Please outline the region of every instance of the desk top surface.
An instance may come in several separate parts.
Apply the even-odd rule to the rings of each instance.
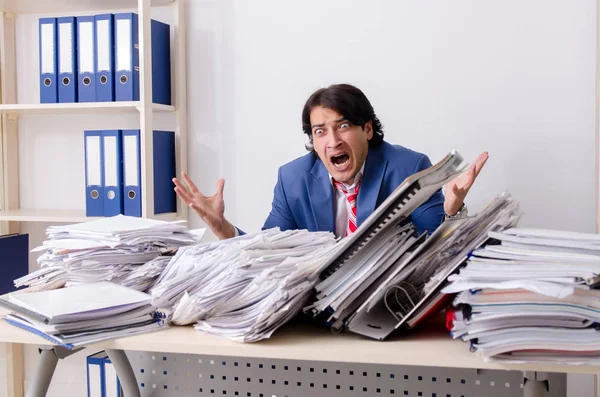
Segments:
[[[332,334],[329,330],[303,324],[288,324],[276,332],[271,339],[249,344],[234,342],[224,338],[205,334],[194,330],[191,326],[172,326],[162,331],[97,343],[90,346],[90,350],[110,349],[223,356],[358,363],[488,369],[519,370],[529,370],[547,372],[600,373],[600,366],[586,366],[547,364],[513,364],[485,363],[481,357],[469,351],[468,344],[450,338],[440,322],[429,325],[427,328],[393,336],[390,340],[382,342],[371,340],[352,334]],[[49,344],[45,339],[0,320],[0,342],[45,345]]]

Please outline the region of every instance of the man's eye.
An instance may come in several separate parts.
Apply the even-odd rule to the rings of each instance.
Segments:
[[[315,135],[319,135],[323,133],[325,131],[322,129],[317,129],[313,131],[314,136]]]
[[[341,125],[340,123],[339,129],[343,129],[351,127],[350,126],[350,124],[348,123],[342,123]]]

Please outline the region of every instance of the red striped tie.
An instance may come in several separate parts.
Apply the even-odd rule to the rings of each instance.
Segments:
[[[341,182],[339,182],[332,178],[333,183],[336,189],[344,193],[347,200],[348,222],[347,228],[345,236],[347,236],[355,232],[357,228],[357,220],[356,222],[357,208],[356,201],[359,191],[362,179],[362,176],[357,183],[353,192],[349,193]]]

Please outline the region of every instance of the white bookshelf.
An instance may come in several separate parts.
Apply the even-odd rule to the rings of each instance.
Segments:
[[[59,224],[83,222],[95,219],[85,216],[85,188],[81,197],[72,190],[64,204],[59,201],[66,191],[51,182],[42,187],[29,179],[39,171],[40,179],[44,181],[55,178],[64,186],[84,185],[81,157],[84,129],[140,129],[141,149],[142,217],[166,220],[187,220],[188,207],[178,200],[176,213],[154,215],[153,157],[153,129],[175,131],[176,170],[177,176],[187,169],[187,146],[185,8],[185,0],[0,0],[0,160],[4,191],[0,189],[0,233],[17,233],[22,222]],[[140,101],[127,102],[39,104],[35,102],[36,76],[38,72],[37,45],[37,29],[33,22],[39,17],[94,14],[133,11],[139,15]],[[171,10],[166,16],[171,27],[171,106],[152,103],[152,93],[150,25],[152,7],[166,7]],[[6,382],[1,395],[23,396],[24,358],[22,345],[5,344],[6,360],[13,364],[0,367],[0,378]],[[59,127],[51,128],[55,122],[70,128],[62,134],[62,147],[57,153],[53,135]],[[16,22],[20,19],[29,21],[27,26]],[[52,163],[56,157],[61,166],[57,167]],[[78,169],[78,173],[68,173],[69,169]],[[87,128],[88,120],[95,124]],[[48,205],[47,197],[53,197]],[[154,18],[162,20],[159,14]]]
[[[83,147],[83,130],[88,129],[99,129],[98,120],[105,121],[109,129],[124,129],[139,128],[141,135],[142,217],[169,220],[187,220],[188,207],[177,200],[177,212],[166,214],[154,214],[153,158],[152,133],[154,129],[166,129],[175,131],[176,174],[180,175],[187,167],[186,63],[185,52],[185,0],[59,0],[55,1],[35,0],[0,0],[0,81],[1,93],[0,114],[2,118],[2,151],[4,187],[3,209],[0,213],[0,222],[81,222],[93,219],[85,216],[85,194],[80,197],[71,211],[48,208],[31,208],[43,204],[20,200],[19,194],[29,195],[24,197],[31,198],[31,189],[23,189],[19,184],[28,182],[19,179],[19,168],[24,166],[23,160],[19,161],[19,154],[29,154],[19,141],[22,132],[19,128],[20,118],[34,115],[38,118],[37,131],[32,131],[29,122],[26,132],[28,138],[34,133],[40,136],[51,133],[51,129],[45,131],[41,117],[56,121],[58,116],[66,123],[81,126],[81,143]],[[15,23],[20,14],[32,14],[23,17],[74,15],[125,11],[137,11],[139,18],[140,93],[140,101],[120,102],[63,103],[32,103],[28,96],[25,103],[18,102],[17,88],[19,73],[24,73],[18,65],[18,53],[17,43],[25,44],[22,35],[16,40]],[[166,7],[172,9],[171,30],[171,105],[152,104],[150,24],[152,7]],[[127,120],[139,120],[135,125],[127,124],[120,128],[116,118],[110,117],[127,114]],[[95,117],[94,128],[86,127],[82,122],[81,115]],[[167,126],[163,123],[155,124],[154,117],[162,114],[169,114]],[[32,176],[32,166],[26,163],[27,175]],[[83,180],[69,183],[85,184]],[[13,225],[11,231],[16,231],[18,227]]]

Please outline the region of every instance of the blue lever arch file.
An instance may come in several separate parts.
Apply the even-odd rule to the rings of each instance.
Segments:
[[[121,397],[121,388],[120,381],[116,373],[113,363],[107,355],[104,359],[104,375],[105,393],[105,397]]]
[[[152,65],[152,91],[153,103],[171,105],[171,75],[170,52],[170,25],[155,20],[151,20]]]
[[[120,382],[113,365],[105,350],[86,357],[87,367],[87,375],[88,397],[121,397],[121,387]]]
[[[74,17],[57,17],[58,28],[57,32],[58,36],[58,102],[63,103],[70,103],[77,102],[76,42],[76,23]]]
[[[102,162],[104,157],[103,150],[103,146],[102,131],[84,131],[85,172],[86,196],[86,216],[104,216],[103,187],[103,173],[104,167]]]
[[[124,187],[123,191],[124,211],[124,215],[131,216],[141,217],[142,213],[141,190],[141,166],[140,157],[141,153],[140,142],[140,130],[123,130],[123,137],[122,141],[123,147],[123,179]]]
[[[104,361],[107,356],[105,352],[103,351],[86,357],[87,373],[87,397],[106,397],[105,376],[105,368]]]
[[[104,204],[104,216],[115,216],[123,213],[123,204],[122,167],[121,130],[104,130],[102,134],[103,136],[103,147],[104,155],[103,159],[104,171],[104,192],[103,196]]]
[[[39,18],[39,49],[40,95],[40,103],[57,103],[58,99],[57,68],[57,18]]]
[[[132,101],[139,100],[139,46],[138,21],[137,14],[133,13],[119,13],[114,15],[115,33],[115,44],[114,48],[115,68],[116,75],[115,80],[115,101]],[[137,73],[133,72],[137,69]]]
[[[28,266],[29,244],[28,234],[14,234],[10,235],[0,236],[0,294],[7,294],[16,290],[13,281],[28,274]]]
[[[175,148],[175,133],[171,131],[153,131],[153,156],[154,168],[153,172],[154,190],[154,213],[159,214],[163,213],[176,212],[176,194],[174,190],[174,184],[172,180],[176,175]]]
[[[82,16],[76,18],[77,22],[77,48],[78,98],[78,102],[94,102],[96,99],[95,82],[95,29],[94,16]]]
[[[152,175],[154,187],[154,214],[169,213],[176,212],[176,196],[172,180],[176,175],[175,148],[175,133],[171,131],[153,131],[153,168]],[[124,186],[123,192],[124,214],[131,216],[142,216],[141,156],[140,130],[123,130],[123,164]]]
[[[140,84],[139,77],[140,67],[139,52],[138,15],[134,13],[120,13],[114,15],[115,31],[115,68],[116,72],[115,85],[115,101],[138,101],[140,97]],[[155,20],[151,20],[152,84],[152,97],[153,103],[171,105],[170,51],[170,25]]]
[[[95,30],[96,34],[95,47],[95,53],[96,101],[99,102],[107,102],[114,101],[114,65],[113,14],[102,14],[95,16]]]

